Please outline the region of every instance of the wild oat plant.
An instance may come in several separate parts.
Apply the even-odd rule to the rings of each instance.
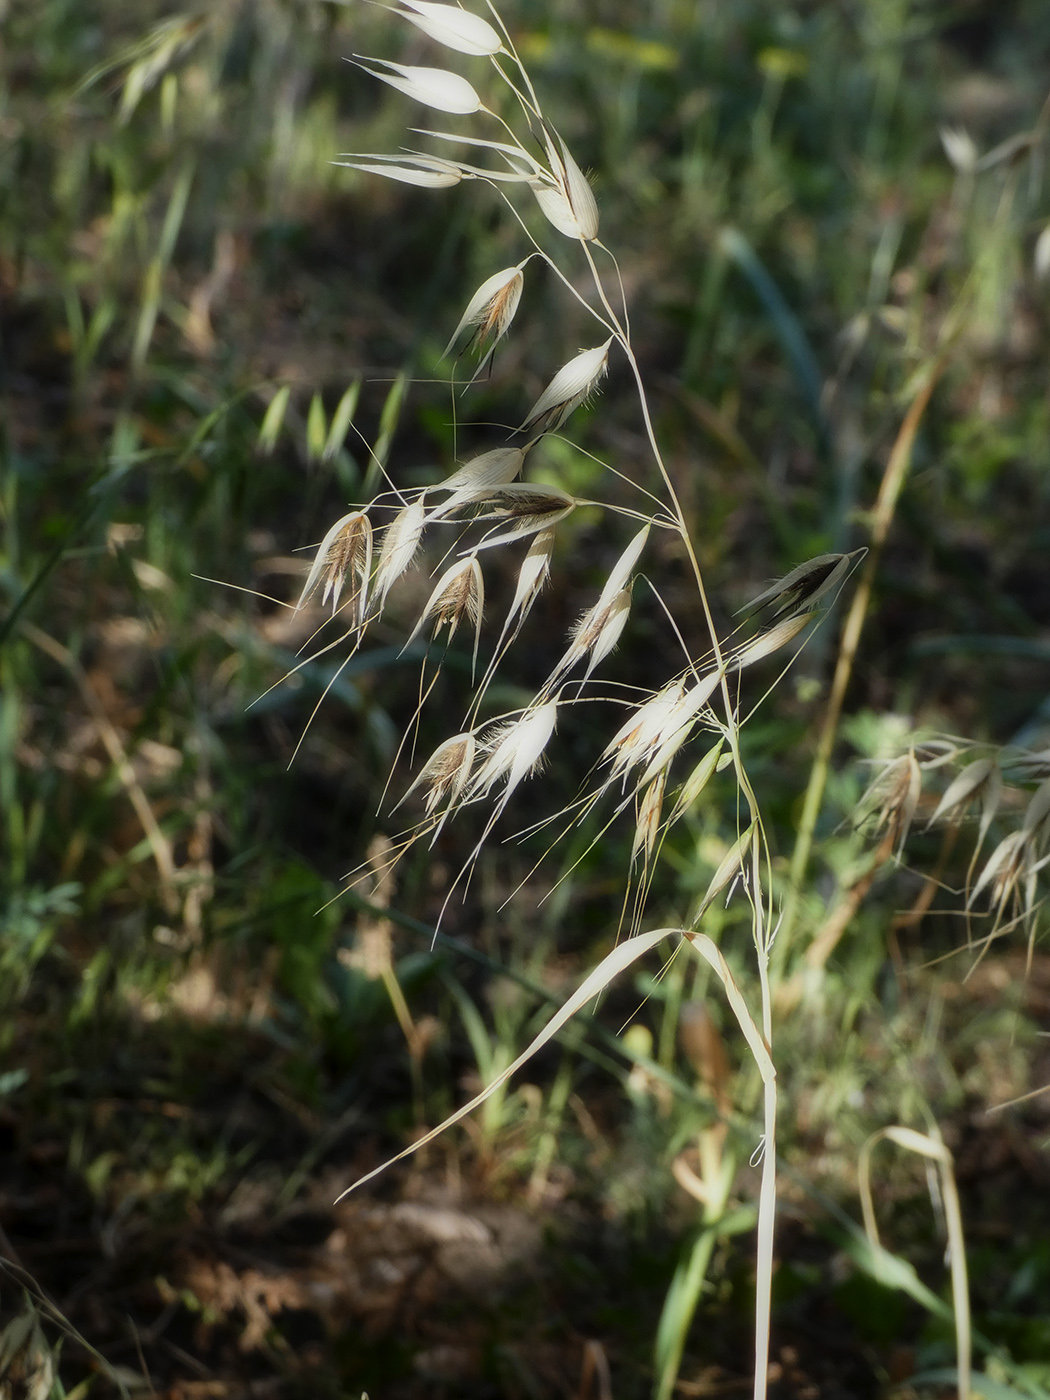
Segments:
[[[841,588],[860,555],[830,554],[807,560],[751,602],[745,629],[719,636],[693,539],[654,430],[615,256],[599,239],[599,211],[591,188],[565,141],[549,120],[507,28],[490,4],[488,18],[448,4],[401,0],[395,12],[447,50],[489,61],[490,105],[459,72],[357,55],[357,67],[426,107],[475,122],[464,131],[422,130],[431,148],[349,155],[340,162],[358,171],[435,191],[477,180],[497,191],[520,230],[523,256],[515,265],[494,270],[469,298],[445,352],[478,356],[466,390],[491,368],[498,344],[511,332],[526,278],[542,265],[594,323],[593,343],[568,357],[505,439],[453,469],[439,485],[404,492],[389,475],[374,501],[332,523],[318,549],[297,606],[302,608],[319,590],[353,656],[426,543],[440,539],[432,588],[409,640],[446,647],[458,633],[469,635],[476,673],[460,725],[422,762],[403,795],[423,814],[390,845],[394,861],[420,842],[433,844],[448,822],[470,807],[483,812],[480,837],[451,886],[460,891],[513,796],[556,746],[559,720],[570,707],[587,705],[612,719],[605,748],[573,806],[551,818],[565,836],[600,809],[600,822],[634,821],[631,864],[617,943],[522,1054],[466,1105],[391,1161],[416,1151],[480,1105],[618,975],[657,946],[703,959],[716,974],[764,1083],[763,1129],[752,1160],[760,1163],[754,1395],[766,1393],[775,1196],[776,1075],[774,1068],[769,962],[778,924],[778,907],[762,814],[741,756],[740,674],[774,656],[788,665],[811,622]],[[584,505],[618,516],[631,535],[599,592],[572,628],[564,651],[527,706],[494,718],[481,718],[486,694],[521,636],[537,598],[548,583],[559,528]],[[565,489],[528,480],[533,452],[598,391],[611,363],[626,364],[659,486],[656,492],[616,462],[605,466],[636,493],[633,507],[581,499]],[[603,686],[599,675],[628,622],[635,583],[656,534],[674,534],[689,564],[708,637],[705,654],[691,657],[683,644],[679,664],[651,689]],[[643,930],[645,904],[664,839],[720,769],[733,772],[738,795],[738,834],[698,904],[674,927]],[[707,909],[733,893],[749,902],[761,1005],[748,1007],[721,952],[702,927]],[[701,1155],[702,1179],[687,1182],[712,1220],[732,1190],[733,1162],[713,1137]],[[517,574],[510,610],[496,625],[490,660],[481,668],[486,572],[498,559]],[[657,1345],[659,1394],[671,1394],[685,1336],[680,1320]],[[688,1325],[702,1283],[703,1264],[693,1282],[683,1279],[675,1303]],[[421,685],[420,709],[433,689],[437,673]],[[411,755],[417,726],[413,721],[401,751]]]

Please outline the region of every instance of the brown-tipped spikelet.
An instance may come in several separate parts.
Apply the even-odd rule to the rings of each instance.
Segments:
[[[434,817],[440,806],[445,805],[447,814],[455,808],[464,792],[474,764],[476,752],[476,740],[473,732],[464,732],[446,740],[435,750],[405,795],[422,786],[427,787],[424,803],[428,817]]]
[[[301,610],[320,583],[324,581],[322,606],[332,599],[333,615],[337,609],[344,586],[349,578],[352,598],[358,618],[363,617],[367,598],[367,588],[372,556],[372,528],[367,513],[355,510],[337,521],[322,540],[295,609]]]
[[[581,615],[571,633],[569,646],[543,688],[548,692],[554,689],[581,658],[590,654],[586,674],[588,678],[598,664],[615,648],[628,618],[631,599],[631,576],[648,538],[649,525],[638,531],[613,567],[596,603]]]
[[[484,603],[484,579],[476,556],[471,554],[449,567],[438,580],[418,621],[405,646],[409,646],[420,634],[428,621],[432,618],[434,635],[443,627],[447,627],[450,641],[465,617],[475,629],[474,653],[477,654]]]
[[[472,344],[480,349],[491,341],[489,355],[508,330],[520,302],[524,280],[522,263],[494,274],[481,284],[469,302],[443,354],[447,357],[462,332],[469,327],[473,327]]]
[[[921,791],[922,774],[913,749],[887,764],[869,787],[858,806],[858,815],[862,821],[875,814],[875,829],[888,828],[892,833],[892,840],[900,849],[906,839],[912,823]]]

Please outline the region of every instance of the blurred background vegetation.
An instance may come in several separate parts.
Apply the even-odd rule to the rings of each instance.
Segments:
[[[643,1396],[732,1394],[749,1387],[759,1080],[702,975],[677,963],[618,988],[462,1129],[336,1209],[336,1194],[503,1067],[614,937],[632,830],[613,827],[578,865],[584,842],[538,865],[543,846],[492,844],[432,946],[436,916],[472,838],[449,827],[437,849],[337,900],[343,879],[394,832],[380,796],[417,696],[420,656],[399,651],[429,588],[421,573],[371,651],[296,663],[321,614],[293,613],[307,546],[377,486],[376,457],[404,484],[433,481],[486,430],[453,427],[442,347],[471,289],[524,252],[515,227],[485,190],[414,191],[334,166],[341,152],[397,150],[414,115],[343,61],[355,51],[437,63],[424,39],[378,6],[311,0],[222,0],[185,12],[148,0],[4,0],[0,60],[0,1152],[2,1365],[29,1396],[152,1392],[169,1397]],[[662,442],[691,520],[720,620],[802,558],[863,543],[883,467],[922,367],[945,357],[879,570],[799,916],[799,949],[865,880],[871,839],[850,820],[877,756],[899,752],[917,730],[1042,749],[1050,726],[1050,247],[1046,152],[1050,12],[1044,0],[509,0],[505,16],[551,115],[594,180],[606,241],[620,259]],[[925,871],[958,889],[967,861],[932,833],[872,876],[839,942],[778,1024],[783,1166],[773,1333],[773,1394],[803,1397],[933,1393],[954,1358],[942,1216],[921,1160],[881,1147],[874,1166],[876,1209],[901,1274],[878,1279],[856,1236],[858,1150],[883,1125],[939,1126],[956,1157],[986,1395],[1043,1394],[1050,1383],[1050,1096],[989,1112],[1050,1082],[1050,958],[1016,934],[968,957],[959,899],[924,885]],[[779,861],[789,859],[840,623],[833,616],[743,733]],[[586,337],[552,286],[530,285],[511,343],[470,405],[474,422],[509,421]],[[497,709],[548,671],[567,628],[623,544],[593,511],[567,526],[521,677],[504,676]],[[650,922],[678,922],[734,833],[733,789],[716,778],[664,854]],[[615,379],[573,437],[626,473],[648,471],[638,419]],[[610,674],[665,676],[680,664],[660,606],[643,592]],[[708,1150],[742,1163],[689,1302],[702,1210],[683,1184]],[[519,809],[521,826],[573,797],[595,739],[582,723]],[[681,560],[669,546],[651,565],[687,639],[703,636]],[[542,470],[577,493],[610,490],[586,456],[551,441]],[[445,734],[469,655],[463,643],[424,716],[421,753]],[[707,924],[751,995],[747,917],[730,905]]]

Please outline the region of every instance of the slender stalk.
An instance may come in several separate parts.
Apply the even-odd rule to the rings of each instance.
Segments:
[[[843,630],[835,671],[806,793],[789,874],[789,888],[783,923],[777,942],[777,965],[782,968],[797,917],[800,894],[811,854],[816,823],[826,787],[831,754],[863,626],[866,619],[880,557],[912,459],[916,433],[945,364],[943,356],[933,363],[906,412],[888,459],[873,512],[869,548]]]

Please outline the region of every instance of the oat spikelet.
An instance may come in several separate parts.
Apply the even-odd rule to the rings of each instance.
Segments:
[[[858,806],[861,821],[876,813],[875,830],[889,827],[900,854],[911,826],[921,791],[922,774],[913,749],[887,764],[869,787]]]
[[[354,61],[358,67],[413,99],[438,110],[457,115],[471,115],[482,109],[481,99],[470,83],[458,74],[442,69],[405,65],[383,59],[355,56]]]
[[[843,580],[862,551],[849,554],[824,554],[802,563],[745,605],[741,612],[750,614],[767,607],[771,609],[771,620],[795,613],[801,609],[809,610]]]
[[[601,345],[582,351],[559,370],[529,412],[519,430],[537,436],[560,427],[577,407],[587,399],[607,372],[609,348],[612,342],[612,336]]]
[[[756,663],[779,650],[795,638],[813,619],[814,613],[801,613],[784,617],[738,650],[733,656],[731,670],[738,671]]]
[[[405,798],[418,788],[425,785],[427,789],[424,800],[427,815],[432,818],[443,804],[447,804],[446,815],[455,808],[464,792],[474,764],[477,746],[474,732],[464,732],[446,740],[435,750],[405,794]]]
[[[722,678],[722,673],[718,670],[709,673],[687,689],[669,711],[663,729],[654,744],[655,751],[641,780],[644,785],[658,772],[665,771],[681,748],[691,735],[701,713],[708,705]]]
[[[590,676],[598,664],[615,648],[628,618],[631,598],[630,578],[648,539],[649,525],[637,532],[612,569],[597,602],[581,615],[572,632],[569,646],[546,683],[544,690],[550,692],[582,657],[590,653],[586,676]]]
[[[382,611],[390,589],[401,578],[411,565],[418,549],[424,526],[425,510],[421,500],[408,504],[397,514],[384,533],[382,546],[374,580],[373,607],[377,614]]]
[[[720,739],[696,765],[682,786],[668,821],[669,826],[677,822],[692,806],[706,787],[714,773],[719,770],[725,739]]]
[[[632,863],[642,854],[643,867],[647,869],[651,860],[659,831],[666,781],[666,771],[661,771],[645,789],[639,808],[632,848],[631,859]]]
[[[484,549],[500,546],[556,526],[576,509],[577,501],[573,496],[557,487],[517,483],[485,493],[477,499],[478,512],[474,518],[478,520],[494,519],[508,521],[508,527],[489,535],[477,548]]]
[[[996,846],[985,865],[968,901],[971,908],[982,893],[991,886],[991,904],[1001,912],[1024,871],[1027,837],[1022,829],[1009,834]]]
[[[450,4],[436,3],[431,0],[399,0],[403,8],[393,12],[410,21],[435,41],[464,54],[475,56],[490,56],[502,51],[502,42],[498,33],[486,20],[475,14]]]
[[[446,188],[459,184],[467,176],[457,163],[442,158],[421,153],[410,152],[395,157],[380,153],[354,155],[333,163],[342,167],[355,169],[364,173],[379,175],[403,183],[423,188]]]
[[[670,683],[636,708],[610,741],[603,753],[603,759],[612,762],[611,778],[615,778],[650,757],[653,751],[666,738],[668,721],[685,692],[684,680],[679,679]]]
[[[525,710],[517,719],[496,727],[485,741],[487,756],[481,764],[470,788],[470,797],[487,797],[497,783],[505,778],[506,785],[499,804],[500,810],[523,779],[538,769],[545,748],[554,731],[557,714],[557,704],[551,700]]]
[[[556,145],[550,132],[544,129],[544,137],[550,168],[550,177],[542,173],[530,181],[530,187],[543,214],[556,229],[567,237],[591,241],[598,236],[598,212],[593,193],[585,177],[560,136]]]
[[[513,626],[516,633],[527,616],[540,592],[549,578],[551,560],[556,538],[556,527],[546,526],[536,534],[531,543],[519,570],[515,593],[503,629],[503,637]]]
[[[367,582],[371,570],[372,548],[372,528],[366,512],[354,511],[337,521],[322,540],[296,606],[296,611],[301,610],[323,579],[322,607],[331,596],[334,615],[348,577],[353,591],[358,617],[363,617],[367,598]]]
[[[440,577],[411,635],[405,645],[406,649],[418,637],[429,620],[433,619],[433,635],[445,625],[448,629],[448,641],[453,638],[461,622],[466,618],[475,629],[474,655],[476,661],[484,603],[484,579],[476,556],[471,554],[453,564]]]
[[[999,772],[994,759],[984,758],[972,762],[962,769],[948,787],[926,826],[927,831],[943,818],[956,819],[974,799],[980,796],[993,779],[993,775]]]
[[[712,878],[692,923],[697,923],[707,909],[730,882],[735,880],[741,869],[745,855],[751,843],[756,824],[754,819],[726,854]]]
[[[528,448],[498,448],[487,451],[470,460],[431,490],[451,493],[442,504],[427,513],[425,525],[444,518],[465,504],[483,498],[487,491],[512,483],[521,471]]]
[[[491,346],[482,364],[486,363],[496,344],[507,332],[519,305],[524,281],[522,263],[513,267],[504,269],[494,274],[481,284],[469,302],[443,354],[447,357],[462,332],[469,327],[475,328],[472,343],[479,349],[491,339]]]

